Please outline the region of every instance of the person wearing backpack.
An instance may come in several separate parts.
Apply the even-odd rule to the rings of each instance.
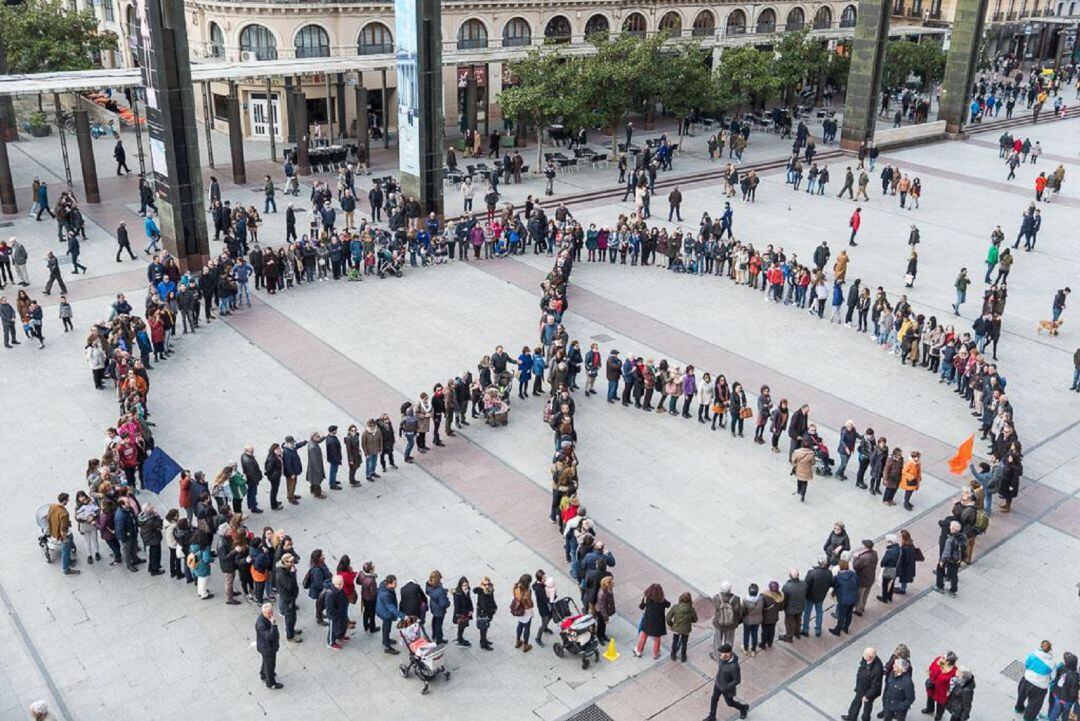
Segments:
[[[957,517],[961,524],[965,543],[963,558],[964,563],[969,565],[972,561],[976,535],[980,533],[978,529],[981,509],[978,509],[969,490],[965,489],[962,493],[961,499],[957,505]],[[985,519],[985,513],[982,514]]]
[[[950,584],[950,595],[955,596],[957,592],[959,567],[962,560],[966,542],[961,533],[962,526],[959,520],[950,521],[949,534],[942,548],[936,570],[936,581],[935,590],[940,593],[944,592],[944,585],[947,577]]]
[[[312,551],[310,555],[309,567],[302,581],[302,586],[309,598],[315,601],[315,619],[317,624],[321,626],[327,626],[329,622],[324,618],[325,602],[327,597],[324,592],[331,588],[332,575],[325,561],[323,551],[317,548]]]
[[[210,564],[212,556],[209,548],[203,548],[197,543],[192,543],[189,553],[186,559],[186,565],[196,580],[198,596],[203,600],[208,600],[215,595],[208,590],[208,583],[211,572]]]
[[[740,598],[732,592],[730,582],[725,581],[720,584],[720,592],[713,597],[714,613],[713,623],[714,629],[713,647],[710,657],[715,661],[720,648],[723,644],[734,645],[735,631],[741,621],[742,611],[742,603]]]

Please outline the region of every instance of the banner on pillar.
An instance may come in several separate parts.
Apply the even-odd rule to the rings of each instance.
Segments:
[[[400,170],[419,178],[420,172],[419,123],[420,125],[418,49],[419,36],[417,26],[417,0],[395,0],[395,12],[398,114],[397,120]]]

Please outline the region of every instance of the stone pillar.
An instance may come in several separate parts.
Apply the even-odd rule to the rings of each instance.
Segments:
[[[336,112],[337,118],[339,143],[349,134],[349,128],[346,119],[345,79],[341,72],[336,75],[335,89],[336,87]]]
[[[968,106],[978,59],[978,51],[986,15],[986,3],[982,0],[957,0],[944,78],[940,93],[938,120],[946,120],[946,133],[960,133],[965,120],[969,116]]]
[[[294,104],[297,147],[296,168],[297,174],[305,176],[312,174],[309,155],[309,127],[306,109],[306,95],[298,90],[294,95]]]
[[[356,132],[357,146],[362,145],[368,150],[369,164],[370,162],[370,139],[368,109],[368,90],[362,86],[356,86],[355,91],[356,117]]]
[[[234,184],[241,185],[246,184],[246,168],[244,156],[243,133],[241,122],[240,102],[234,83],[230,83],[226,104],[227,117],[228,123],[232,173]]]
[[[285,99],[284,113],[287,120],[287,135],[286,139],[288,143],[295,143],[296,139],[294,98],[295,88],[292,77],[288,75],[285,79],[284,91]]]
[[[847,87],[841,135],[841,147],[850,150],[857,150],[863,142],[872,139],[877,115],[882,71],[887,43],[891,6],[891,0],[859,0],[858,17],[852,44],[851,65]]]
[[[478,88],[474,68],[470,68],[469,72],[466,79],[465,106],[464,111],[467,129],[477,131],[477,116]]]
[[[89,119],[87,110],[79,108],[73,111],[74,124],[84,188],[85,202],[90,203],[100,203],[100,195],[93,149],[93,138],[91,137]]]
[[[5,214],[16,214],[18,210],[14,185],[7,150],[7,141],[4,137],[4,133],[7,129],[6,125],[0,117],[0,209]]]

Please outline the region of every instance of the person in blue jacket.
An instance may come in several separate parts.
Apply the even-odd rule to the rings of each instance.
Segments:
[[[315,620],[318,625],[325,626],[329,624],[324,617],[325,603],[327,597],[325,593],[332,587],[332,579],[333,575],[326,564],[322,549],[314,549],[310,555],[310,566],[302,582],[303,588],[307,590],[308,597],[315,601]]]
[[[543,393],[543,389],[542,385],[546,363],[542,347],[538,347],[533,354],[533,371],[534,380],[533,395],[538,396]]]
[[[838,636],[843,632],[850,633],[850,626],[854,608],[859,599],[858,577],[854,570],[850,569],[846,560],[840,559],[840,570],[834,578],[834,595],[837,602],[836,613],[837,625],[828,631],[832,634]]]
[[[42,213],[47,212],[52,218],[56,218],[49,205],[48,188],[45,181],[41,181],[38,188],[36,200],[38,208],[35,220],[40,221]]]
[[[445,616],[451,605],[450,599],[446,589],[442,584],[442,574],[437,570],[433,570],[425,586],[425,591],[428,601],[428,608],[432,615],[432,637],[436,644],[445,644],[446,640],[443,634],[443,628]]]
[[[390,637],[391,630],[394,622],[404,618],[398,607],[396,591],[397,583],[396,576],[389,574],[379,585],[376,598],[376,615],[382,622],[382,642],[384,649],[384,653],[397,655],[399,651],[393,646],[398,642]]]
[[[282,446],[283,473],[286,477],[287,502],[296,505],[301,497],[296,492],[297,477],[303,472],[302,462],[297,451],[306,445],[307,441],[296,442],[292,436],[287,436]]]
[[[517,360],[519,381],[518,386],[518,394],[519,398],[524,399],[528,397],[528,386],[532,376],[533,362],[533,358],[530,347],[524,346]]]

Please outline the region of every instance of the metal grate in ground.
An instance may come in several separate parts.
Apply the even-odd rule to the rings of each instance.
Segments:
[[[1025,668],[1023,661],[1014,660],[1000,672],[1001,674],[1007,678],[1018,683],[1024,674]]]
[[[592,704],[568,719],[566,721],[613,721],[612,718],[595,704]]]

